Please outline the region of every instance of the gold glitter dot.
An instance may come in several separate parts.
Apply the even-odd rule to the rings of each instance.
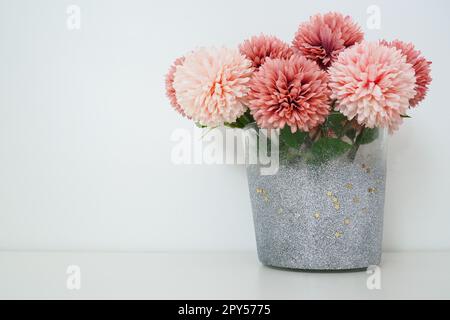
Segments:
[[[346,188],[350,190],[353,189],[353,185],[351,183],[347,183],[345,186]]]
[[[353,203],[357,204],[360,203],[360,198],[357,196],[356,195],[353,199]]]
[[[320,219],[321,215],[320,216],[320,212],[316,212],[314,215],[315,220],[316,219]]]
[[[265,202],[268,202],[269,200],[267,192],[263,189],[261,188],[257,188],[256,191],[257,193],[262,195]]]
[[[344,223],[345,225],[349,225],[350,224],[350,220],[351,219],[348,218],[344,219]]]
[[[333,196],[332,192],[329,191],[326,193],[328,197],[332,197]]]
[[[279,209],[278,210],[278,214],[282,214],[283,213],[283,209],[281,208]]]
[[[338,203],[338,199],[336,197],[332,197],[332,202],[334,203]]]
[[[368,192],[371,193],[376,193],[377,191],[377,189],[375,188],[368,188]]]
[[[340,232],[336,232],[335,235],[336,238],[341,238],[343,234]]]
[[[335,209],[338,210],[340,209],[340,204],[338,203],[337,202],[334,206]]]

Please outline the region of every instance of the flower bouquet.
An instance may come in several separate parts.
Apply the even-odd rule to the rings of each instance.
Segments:
[[[220,126],[253,130],[259,135],[266,134],[277,143],[271,145],[270,153],[279,152],[280,167],[274,175],[260,175],[259,164],[248,164],[247,169],[249,188],[253,211],[259,258],[266,265],[285,268],[316,270],[349,270],[366,268],[380,263],[381,251],[386,162],[386,135],[394,133],[408,116],[409,109],[417,106],[425,97],[431,81],[429,62],[410,44],[397,40],[391,41],[366,42],[359,26],[348,16],[337,13],[317,14],[300,25],[291,45],[273,36],[259,35],[246,40],[237,48],[200,48],[176,60],[166,76],[166,90],[172,106],[182,115],[203,127],[214,128]]]

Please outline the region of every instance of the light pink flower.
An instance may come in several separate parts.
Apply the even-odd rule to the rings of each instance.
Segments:
[[[176,71],[176,67],[183,64],[183,63],[185,59],[184,57],[179,57],[181,58],[176,59],[173,64],[170,68],[166,76],[166,94],[169,99],[170,102],[174,109],[179,112],[182,116],[186,116],[183,109],[182,108],[179,104],[176,97],[176,93],[174,87],[173,88],[174,76]]]
[[[246,102],[249,89],[248,84],[253,72],[251,65],[251,61],[248,60],[235,49],[220,48],[220,49],[211,48],[211,49],[202,48],[186,56],[183,64],[177,66],[174,79],[173,86],[176,92],[176,97],[178,102],[186,114],[194,120],[202,125],[214,127],[227,123],[232,123],[247,111]]]
[[[358,123],[370,128],[379,127],[387,127],[392,132],[397,129],[402,122],[402,115],[405,115],[409,107],[409,100],[415,96],[415,74],[412,65],[406,62],[406,58],[399,50],[376,43],[363,42],[352,47],[341,53],[338,59],[329,69],[330,79],[330,87],[332,91],[332,99],[337,99],[336,109],[340,111],[350,119],[356,118]]]
[[[327,85],[328,79],[327,73],[319,68],[316,63],[301,56],[294,55],[289,59],[268,59],[253,76],[250,84],[251,90],[249,96],[249,107],[259,127],[269,129],[284,128],[287,124],[293,133],[299,130],[307,132],[324,122],[329,112],[329,98],[330,92]]]
[[[417,106],[425,97],[432,80],[430,73],[431,73],[431,67],[430,69],[431,62],[426,60],[422,55],[421,57],[421,52],[416,50],[412,43],[407,43],[397,40],[390,42],[383,40],[382,39],[381,43],[390,47],[393,47],[400,50],[406,57],[406,61],[413,65],[415,71],[416,79],[416,94],[414,98],[410,100],[410,105],[413,107]]]
[[[288,59],[292,56],[293,52],[289,45],[281,40],[273,36],[267,36],[262,34],[259,36],[255,36],[243,42],[240,46],[240,52],[253,62],[253,66],[258,69],[265,62],[266,58],[284,58]]]
[[[363,40],[364,35],[359,26],[353,22],[350,16],[344,16],[339,13],[330,12],[324,15],[319,14],[311,17],[309,22],[304,23],[300,25],[293,41],[293,46],[303,55],[310,59],[315,61],[323,68],[328,68],[331,64],[344,49],[353,45]]]

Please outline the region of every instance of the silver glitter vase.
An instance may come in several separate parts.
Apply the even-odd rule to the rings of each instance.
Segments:
[[[252,206],[258,254],[260,260],[264,265],[289,269],[323,271],[356,270],[365,269],[372,265],[379,265],[381,260],[386,168],[386,132],[380,131],[377,138],[372,142],[320,164],[310,163],[302,157],[289,157],[288,151],[280,149],[280,162],[278,171],[272,175],[261,175],[262,166],[257,164],[247,164],[247,172],[249,189]]]

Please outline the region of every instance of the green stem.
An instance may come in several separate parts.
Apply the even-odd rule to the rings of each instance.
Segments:
[[[355,142],[353,146],[348,155],[348,158],[352,161],[354,161],[356,157],[356,155],[360,147],[361,143],[361,139],[362,139],[365,128],[364,126],[356,138]]]
[[[305,148],[308,149],[312,147],[313,143],[313,141],[309,135],[306,135],[304,143]]]
[[[322,130],[320,129],[319,128],[315,134],[314,134],[312,138],[312,142],[314,142],[318,140],[322,134]]]
[[[340,135],[339,134],[339,138],[340,138],[344,137],[347,132],[352,126],[352,122],[347,120],[345,125],[344,126]]]

